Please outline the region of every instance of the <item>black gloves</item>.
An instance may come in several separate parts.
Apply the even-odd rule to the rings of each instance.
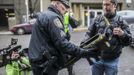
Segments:
[[[91,48],[87,49],[83,49],[81,52],[81,57],[86,58],[90,65],[93,65],[97,60],[98,62],[99,51],[98,51],[94,48]]]
[[[91,48],[87,49],[81,49],[80,56],[83,57],[92,57],[97,56],[96,49],[94,48]]]

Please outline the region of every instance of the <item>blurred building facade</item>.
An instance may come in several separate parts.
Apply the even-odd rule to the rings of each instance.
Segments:
[[[50,4],[50,0],[0,0],[0,26],[7,26],[9,28],[13,25],[20,23],[26,22],[30,19],[30,15],[33,13],[41,12],[47,9],[48,5]],[[102,0],[70,0],[70,5],[74,13],[74,15],[76,18],[76,19],[81,21],[82,22],[81,27],[85,27],[90,25],[92,23],[92,19],[98,15],[103,14],[102,9]],[[118,10],[134,10],[134,0],[117,0],[119,1],[118,6]]]
[[[71,6],[73,10],[73,11],[75,14],[73,15],[77,18],[76,19],[81,21],[82,23],[81,27],[82,25],[82,27],[89,26],[91,24],[93,19],[98,15],[103,14],[102,9],[102,1],[104,0],[70,0],[71,2]],[[134,10],[134,3],[133,5],[134,0],[127,0],[129,1],[125,0],[117,0],[119,1],[118,4],[118,10]]]
[[[16,24],[23,23],[29,20],[30,19],[29,15],[30,17],[30,13],[34,12],[32,11],[36,12],[40,11],[40,0],[0,0],[0,27],[3,26],[5,26],[9,29],[14,25]]]

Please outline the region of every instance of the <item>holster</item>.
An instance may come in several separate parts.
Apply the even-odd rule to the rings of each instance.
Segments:
[[[57,57],[56,56],[52,56],[48,51],[44,51],[43,55],[46,60],[42,65],[39,66],[42,66],[44,68],[42,74],[43,72],[43,75],[48,73],[50,73],[48,72],[52,70],[50,69],[54,67],[54,63],[58,62],[57,61]]]
[[[51,68],[55,67],[54,66],[54,64],[57,60],[57,58],[58,57],[54,56],[52,57],[44,63],[41,65],[44,67],[43,74],[44,75],[44,74],[48,74],[50,70],[51,72]]]

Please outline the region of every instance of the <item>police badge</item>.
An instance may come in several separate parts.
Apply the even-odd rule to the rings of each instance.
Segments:
[[[63,26],[61,22],[57,17],[55,20],[54,18],[54,23],[57,27],[62,28],[63,28]]]
[[[54,18],[54,23],[58,28],[63,29],[63,26],[61,22],[57,17],[55,20]],[[60,33],[61,37],[65,37],[66,35],[63,30],[60,30]]]

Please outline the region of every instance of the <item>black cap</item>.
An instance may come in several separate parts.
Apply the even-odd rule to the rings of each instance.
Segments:
[[[64,3],[63,4],[66,8],[70,8],[69,4],[69,0],[59,0],[62,2],[60,3]]]
[[[66,8],[70,8],[69,4],[69,0],[50,0],[53,1],[60,1]]]

